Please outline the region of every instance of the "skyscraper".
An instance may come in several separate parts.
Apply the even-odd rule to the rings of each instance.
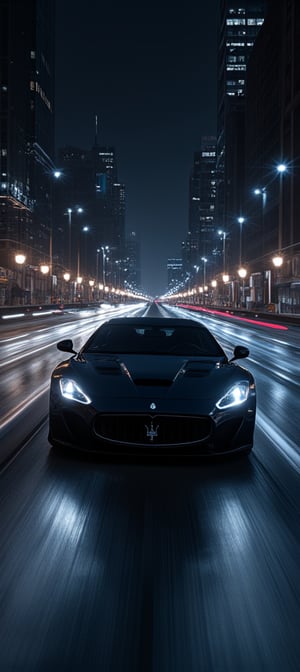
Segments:
[[[49,262],[51,254],[52,203],[52,185],[54,160],[54,0],[27,0],[25,4],[20,0],[0,0],[0,24],[1,28],[0,51],[0,77],[1,81],[0,102],[0,167],[1,171],[0,208],[1,265],[7,268],[14,268],[14,256],[17,251],[24,253],[28,264],[33,265],[45,260]]]
[[[217,226],[227,232],[231,232],[231,255],[233,264],[238,261],[238,234],[237,219],[242,215],[244,186],[244,158],[246,78],[247,66],[252,49],[259,31],[264,22],[265,6],[265,0],[220,0],[219,29],[218,72],[218,105],[217,122],[216,215]]]
[[[255,44],[248,68],[246,114],[246,197],[247,215],[251,223],[251,235],[247,236],[247,252],[253,301],[278,304],[282,312],[299,312],[300,298],[300,198],[299,186],[300,124],[300,60],[298,47],[300,30],[300,8],[298,0],[271,0],[269,4],[264,25]],[[280,266],[276,267],[276,258],[280,261]],[[282,173],[279,166],[286,167]]]
[[[119,271],[120,261],[124,252],[125,238],[125,186],[118,181],[117,159],[114,147],[99,146],[96,144],[89,150],[68,146],[59,151],[59,162],[63,175],[57,190],[56,208],[57,234],[54,241],[54,248],[62,265],[69,266],[68,270],[74,275],[77,263],[78,249],[81,233],[83,226],[87,235],[84,236],[84,246],[86,251],[81,264],[81,274],[94,276],[97,263],[96,249],[102,246],[109,247],[110,252],[106,270],[107,280],[116,277],[121,278]],[[74,219],[72,223],[71,244],[65,235],[67,222],[66,214],[71,207],[75,212],[79,205],[82,210],[82,217]],[[71,247],[69,255],[67,247]]]
[[[201,150],[194,153],[194,159],[193,166],[190,178],[189,201],[189,230],[193,239],[196,241],[199,256],[204,256],[210,253],[213,246],[214,228],[215,192],[216,139],[213,135],[201,138]]]

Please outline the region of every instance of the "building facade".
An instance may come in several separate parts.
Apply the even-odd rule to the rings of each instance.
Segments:
[[[246,128],[246,205],[249,228],[247,238],[247,258],[250,276],[250,298],[257,304],[276,304],[278,310],[286,312],[300,312],[300,171],[299,163],[300,147],[300,60],[298,47],[300,35],[300,6],[295,0],[283,0],[269,3],[265,23],[256,43],[249,63],[247,87]],[[273,259],[281,260],[281,266],[274,266]]]
[[[183,270],[183,263],[181,258],[169,258],[167,262],[167,274],[168,292],[174,293],[178,292],[184,285]]]
[[[215,175],[216,161],[216,138],[212,136],[210,137],[203,137],[201,141],[201,150],[194,153],[194,159],[193,166],[190,178],[189,191],[189,230],[192,236],[197,242],[198,253],[199,259],[204,256],[211,253],[214,243],[215,229],[214,225],[215,213],[216,179]]]
[[[221,0],[219,14],[218,65],[218,73],[217,92],[218,96],[217,127],[216,193],[216,224],[218,229],[223,230],[226,235],[227,246],[226,255],[229,265],[239,265],[240,249],[238,218],[244,215],[245,165],[245,109],[246,83],[248,62],[256,40],[264,21],[265,9],[265,2],[261,0]]]
[[[54,21],[55,0],[29,0],[25,3],[18,0],[0,0],[0,24],[1,28],[0,51],[0,78],[1,82],[0,99],[0,168],[1,172],[0,195],[0,238],[1,242],[0,265],[8,271],[7,290],[1,293],[1,302],[13,302],[17,299],[31,301],[38,298],[39,286],[42,282],[38,265],[43,262],[51,263],[52,215],[52,197],[54,162]],[[17,266],[15,259],[17,252],[24,257],[22,268]]]

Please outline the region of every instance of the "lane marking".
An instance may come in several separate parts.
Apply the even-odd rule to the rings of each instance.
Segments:
[[[0,426],[0,431],[4,429],[9,423],[13,421],[19,416],[30,406],[42,396],[45,392],[49,390],[49,382],[42,385],[24,402],[20,402],[15,408],[10,411],[8,411],[6,415],[1,419]]]
[[[266,437],[271,441],[290,464],[300,474],[300,461],[299,446],[295,443],[287,438],[285,434],[277,428],[272,427],[272,425],[266,421],[264,417],[260,411],[257,411],[257,425]]]

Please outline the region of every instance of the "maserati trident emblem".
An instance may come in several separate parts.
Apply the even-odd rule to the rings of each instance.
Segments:
[[[150,405],[150,409],[152,410],[156,410],[156,405],[153,401]]]
[[[146,424],[145,427],[147,431],[147,432],[146,436],[151,439],[149,440],[151,441],[158,436],[158,433],[159,425],[158,425],[154,428],[153,422],[151,420],[150,429]]]

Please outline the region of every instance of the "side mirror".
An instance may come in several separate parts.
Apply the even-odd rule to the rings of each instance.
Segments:
[[[77,354],[75,350],[74,352],[73,345],[73,341],[70,339],[65,339],[67,340],[63,340],[57,343],[57,348],[62,351],[74,354]]]
[[[234,349],[234,356],[228,361],[231,362],[237,359],[245,358],[250,354],[248,348],[243,346],[236,346]]]

